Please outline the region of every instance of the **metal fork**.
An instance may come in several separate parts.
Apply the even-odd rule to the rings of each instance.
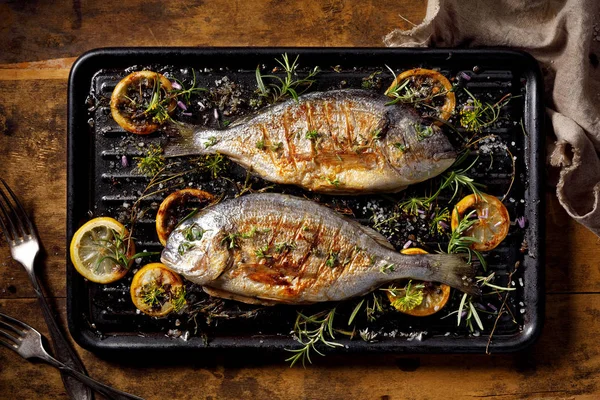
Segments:
[[[144,400],[143,398],[118,390],[97,381],[73,369],[49,355],[44,348],[42,340],[42,335],[35,329],[23,322],[15,319],[7,315],[0,313],[0,344],[1,344],[14,351],[26,359],[36,358],[42,360],[68,374],[110,399],[119,400],[123,399]]]
[[[16,196],[4,180],[0,177],[0,198],[0,208],[3,218],[0,218],[0,224],[10,248],[12,258],[19,262],[27,271],[40,304],[52,339],[55,356],[62,362],[82,374],[86,374],[85,368],[59,328],[41,289],[34,268],[34,261],[40,249],[39,240],[33,224]],[[61,373],[67,393],[72,400],[93,400],[93,393],[79,381],[74,379],[69,375]]]

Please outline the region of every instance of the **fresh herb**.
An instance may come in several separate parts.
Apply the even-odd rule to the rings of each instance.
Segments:
[[[279,143],[271,144],[270,147],[271,151],[273,151],[275,152],[281,149],[283,145],[283,143],[281,142],[277,142]]]
[[[479,304],[473,302],[473,297],[465,293],[463,293],[459,306],[457,310],[450,313],[442,318],[445,318],[454,314],[457,314],[457,326],[460,326],[462,320],[472,333],[474,329],[473,321],[482,332],[484,328],[479,312],[482,312],[490,314],[494,314],[494,313],[481,309]],[[487,287],[494,289],[493,293],[497,294],[501,292],[508,292],[516,290],[515,288],[507,287],[503,287],[490,283],[493,279],[496,273],[492,273],[486,277],[480,276],[476,277],[478,286],[479,284],[482,288]]]
[[[379,75],[383,72],[381,71],[375,71],[367,77],[363,78],[362,77],[361,87],[364,89],[370,89],[375,88],[381,85],[381,78],[377,75]]]
[[[236,233],[227,233],[229,234],[224,234],[224,236],[221,241],[221,244],[224,245],[230,249],[236,248],[239,247],[238,240],[240,236],[240,234]]]
[[[380,129],[376,129],[371,132],[371,136],[373,140],[380,140],[382,137],[382,130]]]
[[[328,257],[325,263],[327,267],[334,268],[339,262],[339,253],[330,250],[329,253]]]
[[[140,290],[140,294],[142,302],[152,308],[156,308],[162,305],[166,299],[165,289],[154,280],[143,285]]]
[[[184,241],[180,243],[180,244],[178,247],[178,254],[181,255],[185,254],[188,251],[193,248],[194,248],[194,244]]]
[[[152,92],[148,100],[142,95],[136,95],[135,98],[127,97],[130,103],[129,106],[134,110],[144,110],[141,112],[134,113],[133,118],[144,116],[151,117],[153,122],[161,124],[168,121],[175,122],[170,115],[174,107],[173,104],[183,100],[182,107],[185,108],[185,104],[190,105],[191,95],[201,91],[206,91],[206,89],[196,87],[196,78],[194,70],[193,73],[193,82],[191,87],[186,89],[182,82],[178,82],[179,89],[167,89],[162,85],[158,72],[153,80]]]
[[[314,77],[319,73],[319,68],[315,67],[305,78],[298,78],[297,70],[299,65],[298,60],[298,55],[291,64],[287,54],[282,54],[282,60],[276,59],[276,62],[282,66],[285,74],[283,78],[276,75],[262,75],[258,66],[256,70],[256,76],[257,84],[260,96],[265,98],[273,104],[287,97],[291,97],[297,101],[299,96],[315,82]],[[264,79],[272,79],[274,83],[265,84]]]
[[[114,229],[110,229],[110,236],[103,239],[97,239],[99,245],[106,250],[102,253],[106,254],[96,262],[95,270],[98,271],[103,261],[109,260],[118,265],[123,269],[128,270],[133,259],[147,257],[159,254],[159,252],[140,252],[128,257],[128,254],[132,243],[130,234],[126,236],[123,232],[118,232]]]
[[[421,141],[434,135],[434,130],[432,125],[423,126],[423,125],[416,123],[412,125],[414,130],[418,141]]]
[[[367,301],[367,305],[365,309],[367,321],[374,322],[377,318],[383,311],[382,301],[377,293],[373,292],[371,300]]]
[[[332,348],[344,346],[342,344],[335,342],[333,323],[336,309],[334,308],[328,311],[324,311],[308,316],[298,312],[293,331],[295,338],[302,346],[298,349],[285,349],[295,354],[285,360],[291,362],[290,367],[294,366],[298,361],[302,361],[304,367],[306,362],[312,363],[310,356],[313,351],[322,356],[325,354],[316,347],[320,344]]]
[[[263,247],[256,250],[255,249],[255,254],[257,258],[262,259],[272,258],[273,256],[268,253],[268,245],[263,246]]]
[[[428,105],[435,99],[439,97],[445,97],[448,91],[445,87],[438,91],[434,90],[427,80],[417,88],[410,76],[392,87],[385,93],[394,99],[385,105],[392,105],[397,103],[412,104],[416,106],[421,105]],[[396,79],[396,74],[388,66],[388,68],[394,77],[394,82]]]
[[[393,146],[397,149],[403,152],[404,152],[409,149],[409,145],[406,145],[402,143],[398,142],[394,143],[393,142]]]
[[[453,169],[447,172],[442,175],[442,182],[438,190],[433,197],[435,198],[443,190],[450,187],[453,191],[453,195],[450,201],[454,199],[458,193],[458,190],[462,187],[466,188],[478,197],[483,198],[480,188],[485,188],[485,185],[477,183],[470,177],[466,173],[477,163],[478,159],[475,159],[468,167],[460,169]],[[459,165],[464,158],[460,156],[455,163],[455,165]]]
[[[320,135],[317,130],[308,130],[305,136],[306,139],[313,140],[313,141],[318,139]]]
[[[171,293],[171,303],[173,307],[173,311],[177,313],[183,309],[187,303],[186,298],[187,294],[184,286],[177,286]]]
[[[225,171],[228,165],[228,161],[220,152],[215,154],[210,154],[204,157],[200,164],[201,169],[208,171],[212,176],[215,180],[221,172]]]
[[[382,289],[392,295],[393,299],[391,303],[393,307],[402,311],[409,311],[420,305],[422,303],[424,296],[423,290],[425,286],[422,284],[413,284],[411,279],[407,284],[404,288],[399,288],[393,287],[386,289]]]
[[[380,272],[387,274],[395,271],[395,264],[391,263],[387,263],[387,264],[382,265],[380,269]]]
[[[291,250],[295,250],[297,246],[295,245],[297,244],[293,243],[284,242],[282,243],[277,243],[275,246],[275,252],[278,253],[282,253],[285,251]]]
[[[219,142],[219,139],[217,137],[213,136],[212,136],[207,139],[208,140],[204,143],[204,147],[207,148],[211,147],[215,145]]]
[[[339,187],[341,182],[339,180],[337,177],[333,179],[327,178],[327,177],[325,178],[329,184],[335,186],[335,187]]]
[[[182,233],[186,241],[194,241],[202,239],[203,235],[206,231],[196,223],[192,223],[182,230]]]
[[[478,222],[476,215],[476,210],[474,210],[461,217],[457,226],[452,232],[448,243],[447,252],[448,254],[457,253],[467,253],[469,258],[468,259],[469,264],[472,260],[472,256],[475,255],[479,260],[484,270],[487,270],[487,264],[484,257],[479,251],[471,249],[471,245],[474,243],[479,243],[478,239],[472,236],[466,234],[469,229]]]
[[[439,234],[443,234],[449,227],[448,221],[450,220],[450,214],[448,208],[441,209],[438,207],[436,207],[433,213],[433,217],[430,220],[430,232],[432,235],[436,232]]]
[[[265,150],[266,148],[265,140],[259,140],[256,144],[256,148],[260,150]]]
[[[485,128],[495,123],[499,118],[502,108],[511,100],[511,93],[504,96],[497,102],[493,104],[487,103],[484,104],[465,88],[464,90],[470,98],[467,103],[460,112],[460,123],[462,127],[471,132],[480,132]]]
[[[142,174],[146,176],[151,177],[157,175],[159,171],[163,169],[165,165],[165,159],[163,155],[163,150],[160,146],[156,145],[150,145],[144,157],[133,157],[137,162],[137,170]]]

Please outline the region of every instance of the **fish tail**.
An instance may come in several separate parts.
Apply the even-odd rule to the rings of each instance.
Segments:
[[[403,264],[406,265],[406,256],[411,261],[409,269],[410,278],[426,281],[438,282],[443,283],[469,294],[477,296],[481,294],[480,288],[476,284],[475,273],[476,275],[476,268],[466,262],[465,257],[455,254],[435,254],[413,255],[405,255],[397,254],[403,258]]]
[[[184,125],[178,128],[176,135],[170,137],[168,142],[164,147],[164,155],[168,157],[194,155],[211,154],[215,152],[215,146],[219,140],[219,132],[210,129],[200,130],[194,127]]]

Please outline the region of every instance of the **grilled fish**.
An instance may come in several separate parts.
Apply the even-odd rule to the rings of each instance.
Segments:
[[[392,281],[407,278],[444,283],[471,294],[478,293],[478,288],[473,282],[473,270],[460,256],[444,254],[404,255],[396,252],[388,241],[377,232],[343,216],[327,207],[308,200],[281,194],[249,194],[211,206],[183,222],[172,232],[160,259],[167,267],[203,287],[208,294],[254,304],[306,304],[329,301],[338,301],[364,294]]]
[[[455,160],[456,152],[439,127],[427,122],[413,109],[403,105],[386,105],[390,99],[383,95],[355,88],[323,92],[314,92],[267,108],[260,113],[240,119],[225,130],[200,130],[190,135],[183,135],[166,146],[165,154],[170,156],[181,155],[221,153],[268,181],[299,186],[307,190],[324,193],[343,194],[398,192],[407,186],[436,176],[448,168]]]

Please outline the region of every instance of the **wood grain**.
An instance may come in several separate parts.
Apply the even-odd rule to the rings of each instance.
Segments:
[[[0,3],[0,174],[19,195],[36,223],[45,248],[38,268],[64,324],[65,316],[66,95],[68,72],[77,56],[93,48],[108,46],[382,46],[381,37],[396,27],[411,27],[399,15],[415,23],[423,18],[426,1],[397,0],[365,1],[332,0],[297,2],[288,0],[163,2],[158,0],[50,2],[33,0]],[[175,357],[151,355],[106,359],[76,347],[91,374],[98,379],[150,399],[238,399],[243,398],[300,399],[440,399],[488,398],[497,399],[595,399],[600,397],[600,350],[597,345],[600,313],[600,240],[568,217],[550,190],[547,195],[546,270],[547,313],[546,326],[539,342],[523,354],[486,356],[432,355],[328,356],[307,369],[287,367],[280,357],[242,358],[233,353],[211,357]],[[18,400],[35,398],[66,399],[59,374],[52,367],[26,362],[7,350],[0,349],[0,397]],[[47,333],[24,270],[10,258],[6,244],[0,240],[0,311],[17,316]]]

